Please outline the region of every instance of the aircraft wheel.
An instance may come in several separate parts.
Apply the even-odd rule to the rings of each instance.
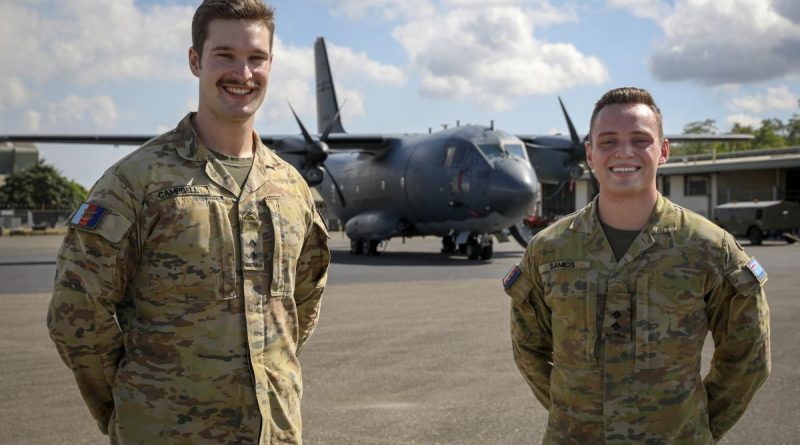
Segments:
[[[451,254],[455,252],[457,247],[455,243],[452,238],[453,237],[447,236],[446,236],[442,238],[442,247],[441,252],[447,254]]]
[[[763,240],[763,233],[760,228],[756,227],[751,227],[748,231],[748,237],[752,245],[761,245]]]
[[[362,254],[364,241],[361,239],[351,239],[350,252],[351,254],[358,255]]]
[[[364,246],[366,251],[365,253],[366,255],[375,256],[379,255],[378,248],[380,241],[374,240],[364,241]]]
[[[466,246],[466,252],[468,259],[473,260],[477,260],[480,256],[481,252],[481,248],[479,244],[474,240],[470,240]]]
[[[481,248],[480,257],[483,260],[488,260],[492,258],[493,254],[493,246],[491,245],[487,245],[489,246],[484,246]]]

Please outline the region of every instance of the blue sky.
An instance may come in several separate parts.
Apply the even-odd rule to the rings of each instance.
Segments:
[[[633,84],[650,89],[664,112],[665,132],[680,133],[687,122],[714,118],[721,133],[735,122],[751,124],[774,116],[785,120],[798,111],[800,91],[800,2],[793,0],[597,0],[582,1],[514,0],[281,0],[273,2],[278,14],[275,56],[267,101],[257,120],[258,133],[298,133],[286,103],[289,99],[309,128],[315,128],[312,46],[317,35],[326,37],[340,100],[348,100],[343,112],[344,127],[351,132],[425,132],[442,124],[490,122],[509,132],[529,134],[567,132],[556,98],[561,95],[580,133],[586,131],[593,103],[606,89]],[[0,133],[157,134],[173,127],[181,117],[196,106],[196,83],[187,66],[191,16],[199,0],[29,0],[25,2],[0,2],[0,61]],[[41,155],[68,176],[87,186],[131,148],[40,146]]]

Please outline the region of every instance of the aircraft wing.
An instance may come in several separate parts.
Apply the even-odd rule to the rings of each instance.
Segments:
[[[154,135],[69,135],[41,134],[39,135],[0,135],[0,142],[25,143],[105,145],[127,145],[136,146],[141,145],[154,137]],[[365,135],[331,134],[326,141],[327,145],[333,150],[352,149],[374,152],[379,152],[388,147],[390,142],[393,138],[380,135]],[[267,146],[278,145],[285,140],[297,140],[302,141],[302,136],[294,135],[277,135],[260,137]]]
[[[0,142],[25,143],[67,144],[98,145],[140,145],[153,138],[153,135],[52,135],[43,134],[41,135],[0,135]]]

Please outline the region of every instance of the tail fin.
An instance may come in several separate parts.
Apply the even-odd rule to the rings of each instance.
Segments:
[[[330,133],[345,133],[341,123],[339,112],[339,107],[334,86],[324,39],[322,37],[318,37],[315,42],[315,63],[316,85],[317,117],[318,133],[323,133],[333,120],[333,123]]]

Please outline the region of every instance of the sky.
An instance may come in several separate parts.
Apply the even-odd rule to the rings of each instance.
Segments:
[[[568,133],[557,99],[561,96],[579,133],[585,134],[594,102],[608,89],[633,85],[651,90],[663,113],[665,133],[680,134],[687,123],[714,118],[719,133],[728,131],[734,122],[756,126],[765,118],[787,119],[800,111],[800,1],[791,0],[275,0],[276,28],[273,63],[266,102],[256,117],[256,130],[261,134],[300,134],[287,103],[291,103],[309,129],[316,129],[312,43],[320,35],[326,39],[339,100],[346,101],[342,113],[343,126],[350,133],[422,133],[458,123],[488,124],[492,119],[497,127],[515,134]],[[197,107],[197,82],[187,66],[191,19],[199,0],[0,0],[0,134],[158,134],[173,128],[184,115]],[[133,147],[39,145],[41,156],[68,177],[88,187]]]

